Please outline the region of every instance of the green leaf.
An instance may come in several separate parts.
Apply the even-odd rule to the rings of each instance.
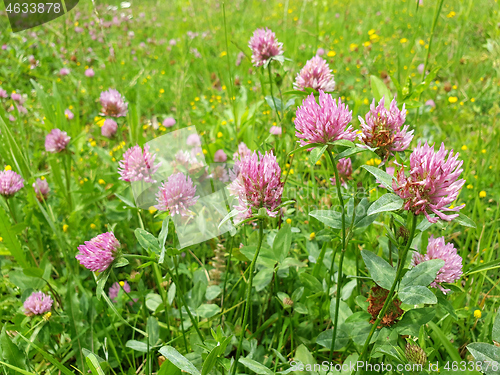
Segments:
[[[160,353],[177,367],[183,371],[188,373],[192,375],[201,375],[197,368],[187,359],[182,355],[174,348],[170,346],[164,346],[159,349]]]
[[[437,304],[437,298],[427,287],[418,285],[411,285],[404,288],[397,293],[402,302],[409,305],[430,304]]]
[[[349,341],[349,336],[345,329],[345,325],[340,325],[337,331],[337,336],[336,338],[334,350],[340,350],[346,346]],[[328,329],[328,330],[321,332],[316,339],[316,343],[330,350],[332,342],[333,336],[333,329]]]
[[[74,375],[74,373],[58,361],[50,354],[38,346],[33,342],[29,341],[28,339],[18,332],[18,335],[26,341],[30,346],[35,348],[47,361],[51,363],[58,369],[63,373],[67,375]]]
[[[395,177],[390,175],[384,171],[375,167],[366,165],[362,165],[362,167],[375,177],[383,186],[388,190],[392,192],[393,192],[392,185],[392,181],[395,180]]]
[[[150,233],[140,228],[137,228],[134,233],[140,245],[146,250],[151,250],[159,254],[160,250],[160,249],[158,241],[155,236],[154,236]]]
[[[274,251],[276,261],[280,263],[285,259],[288,254],[290,250],[292,240],[292,236],[291,227],[288,225],[284,225],[279,231],[276,236],[273,242],[273,253]]]
[[[220,346],[220,342],[218,342],[216,347],[213,348],[207,357],[206,357],[202,368],[201,375],[208,375],[213,368],[217,362],[217,359],[221,352],[222,347]]]
[[[2,361],[0,361],[0,365],[1,364],[8,367],[9,368],[15,371],[25,375],[37,375],[39,374],[32,373],[15,366],[12,365],[4,362]]]
[[[150,293],[146,295],[145,303],[147,308],[154,312],[162,302],[161,296],[155,293]]]
[[[436,336],[434,342],[439,340],[453,361],[459,362],[463,360],[462,359],[458,351],[451,343],[449,339],[437,325],[432,320],[427,323],[432,333]]]
[[[215,304],[202,304],[196,309],[197,315],[201,318],[210,318],[216,315],[220,312],[220,307]]]
[[[353,314],[352,310],[349,307],[344,301],[340,300],[339,309],[338,323],[337,323],[339,326],[343,324],[346,320],[348,318]],[[336,298],[332,298],[330,306],[330,316],[332,320],[333,323],[335,319],[336,299]]]
[[[327,226],[336,229],[342,229],[341,213],[333,210],[314,210],[308,214],[321,222]]]
[[[500,259],[498,259],[482,264],[479,265],[466,272],[465,272],[463,276],[468,276],[476,273],[489,271],[495,269],[500,268]]]
[[[376,101],[379,102],[382,97],[386,97],[384,103],[386,108],[389,109],[390,105],[390,102],[393,96],[392,95],[390,91],[385,84],[381,79],[375,76],[371,75],[370,78],[370,82],[372,93]]]
[[[8,335],[7,336],[5,325],[4,325],[1,332],[0,337],[0,347],[1,349],[0,354],[5,361],[12,365],[22,369],[26,368],[25,356],[15,343],[14,344]]]
[[[29,264],[27,260],[23,249],[19,240],[14,231],[11,230],[12,228],[10,221],[4,209],[0,207],[0,235],[3,239],[3,243],[10,253],[21,267],[25,268],[29,266]]]
[[[493,371],[491,363],[497,362],[497,366],[500,361],[500,348],[490,344],[476,342],[468,345],[467,348],[477,362],[483,362],[483,368],[484,374],[488,375],[492,374],[498,375],[498,367]],[[487,370],[486,367],[485,361],[489,361],[490,365]]]
[[[87,365],[88,365],[93,375],[105,375],[96,357],[93,353],[89,353],[86,358]]]
[[[128,340],[125,346],[139,352],[147,353],[148,351],[148,346],[146,343],[135,340]]]
[[[366,250],[362,250],[361,254],[373,280],[381,287],[385,289],[390,290],[395,279],[396,275],[396,271],[386,261],[375,254],[371,252]]]
[[[500,310],[499,308],[493,324],[492,333],[492,340],[498,343],[500,343]]]
[[[424,307],[410,310],[406,312],[400,322],[397,323],[394,327],[395,331],[402,335],[409,335],[418,336],[419,334],[420,327],[433,319],[436,313],[436,307]]]
[[[317,278],[305,272],[302,272],[299,276],[300,282],[301,282],[303,286],[316,293],[316,292],[320,292],[323,290],[322,285],[318,280]]]
[[[28,267],[23,270],[23,272],[26,276],[33,277],[42,278],[44,273],[44,272],[41,268],[33,267]]]
[[[459,216],[452,220],[457,222],[463,226],[473,228],[477,228],[476,223],[471,219],[465,215],[461,213],[459,213]]]
[[[316,163],[321,157],[324,153],[328,146],[329,145],[325,145],[322,147],[317,147],[312,150],[310,156],[311,161],[312,165],[315,165]]]
[[[239,362],[249,369],[257,374],[264,375],[272,375],[275,373],[266,367],[262,364],[251,359],[245,358],[241,358],[240,357]]]
[[[165,247],[165,243],[168,235],[168,231],[170,216],[168,216],[163,220],[162,224],[162,228],[158,238],[159,244],[161,250],[159,260],[158,262],[161,264],[164,262],[164,257],[166,252]]]
[[[96,295],[98,300],[100,300],[102,294],[104,294],[104,287],[108,278],[109,278],[111,272],[111,268],[109,268],[106,270],[98,276],[96,281],[97,281]]]
[[[404,288],[408,286],[422,286],[427,287],[436,277],[437,273],[445,264],[444,260],[438,259],[433,259],[420,263],[405,274],[400,283],[400,289]]]
[[[396,195],[391,193],[387,193],[382,196],[369,207],[367,215],[369,216],[383,212],[386,212],[398,210],[402,208],[404,201],[400,197]]]

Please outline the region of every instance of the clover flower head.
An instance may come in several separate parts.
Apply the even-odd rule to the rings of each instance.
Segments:
[[[25,301],[23,305],[24,309],[24,313],[28,316],[45,314],[45,313],[50,311],[52,306],[53,302],[52,298],[48,295],[47,295],[42,292],[33,292]]]
[[[126,103],[121,95],[116,89],[110,89],[101,93],[100,98],[100,102],[102,107],[101,111],[101,115],[115,117],[125,117],[128,111],[128,103]]]
[[[413,138],[413,130],[409,131],[409,125],[403,126],[406,118],[406,112],[404,103],[402,110],[398,109],[396,101],[392,100],[389,110],[384,106],[384,96],[379,102],[376,107],[374,99],[371,105],[369,112],[365,115],[365,119],[359,117],[362,131],[358,138],[369,147],[378,148],[377,152],[383,159],[395,153],[393,152],[403,151],[408,148]]]
[[[94,272],[103,272],[110,266],[116,257],[120,247],[120,243],[116,238],[112,232],[107,232],[101,234],[86,242],[82,245],[78,246],[79,253],[76,255],[76,259],[80,262],[81,265]]]
[[[296,137],[300,138],[300,142],[302,146],[309,144],[318,143],[325,144],[343,139],[353,141],[356,139],[356,133],[349,123],[352,119],[352,113],[346,104],[342,103],[340,97],[337,102],[331,95],[319,90],[319,104],[316,100],[313,93],[303,100],[302,106],[297,108],[295,121]]]
[[[305,88],[311,88],[318,91],[321,90],[329,93],[335,89],[335,83],[333,74],[326,61],[318,55],[309,60],[297,75],[295,82],[293,85],[296,90],[304,91]]]
[[[458,254],[456,249],[452,243],[445,243],[444,237],[435,238],[431,235],[428,241],[427,251],[425,255],[415,252],[412,261],[412,265],[415,266],[423,262],[433,259],[441,259],[445,261],[444,265],[438,272],[434,281],[430,285],[431,287],[438,288],[445,294],[451,290],[449,289],[445,289],[440,283],[452,283],[460,278],[462,274],[462,258]]]
[[[119,161],[119,169],[120,179],[128,182],[141,181],[149,183],[155,183],[156,181],[152,177],[158,169],[161,163],[155,164],[156,155],[149,152],[149,145],[145,144],[144,149],[137,145],[128,149],[123,156],[123,160]]]
[[[264,65],[268,59],[276,56],[283,55],[283,44],[278,42],[275,33],[266,27],[265,29],[258,29],[254,31],[254,33],[249,42],[249,46],[252,51],[252,63],[257,67]]]
[[[281,200],[283,191],[283,183],[280,179],[281,174],[281,170],[276,158],[272,152],[263,154],[265,155],[253,153],[236,162],[235,167],[230,173],[232,182],[228,188],[231,195],[238,197],[238,205],[234,208],[239,211],[239,218],[244,219],[252,216],[252,210],[258,210],[261,208],[265,208],[269,216],[276,217],[281,211],[276,209],[281,204]]]
[[[411,211],[416,215],[424,214],[429,222],[433,223],[437,222],[439,218],[446,221],[450,221],[460,215],[458,213],[449,215],[444,214],[443,211],[458,212],[464,205],[451,208],[450,205],[457,199],[465,180],[458,178],[462,172],[461,166],[464,162],[458,160],[459,153],[453,154],[453,150],[447,151],[443,143],[438,151],[434,152],[434,146],[429,146],[426,142],[423,146],[419,143],[410,156],[410,170],[407,177],[402,167],[397,174],[397,182],[393,180],[392,186],[394,190],[404,201],[403,209]],[[430,217],[433,212],[438,217]]]
[[[56,128],[57,129],[52,129],[50,133],[46,135],[45,144],[45,148],[47,152],[56,153],[60,152],[66,149],[67,146],[71,139],[66,132]]]
[[[199,196],[195,196],[196,192],[196,188],[193,183],[190,177],[185,175],[181,171],[170,176],[166,182],[163,182],[157,194],[157,203],[156,208],[161,211],[169,211],[172,216],[178,215],[183,216],[189,216],[190,214],[189,208],[197,203]]]
[[[1,195],[7,198],[11,197],[24,187],[24,181],[22,177],[14,171],[10,170],[5,170],[0,172],[0,195]]]

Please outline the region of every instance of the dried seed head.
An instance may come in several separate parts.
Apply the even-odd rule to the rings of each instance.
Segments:
[[[427,356],[425,352],[422,348],[417,345],[409,343],[406,346],[405,350],[405,354],[409,362],[416,364],[419,364],[424,365],[427,361]]]

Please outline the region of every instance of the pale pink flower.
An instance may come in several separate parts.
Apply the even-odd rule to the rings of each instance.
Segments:
[[[199,197],[200,196],[195,196],[196,192],[196,188],[193,183],[190,177],[185,175],[181,172],[169,176],[167,182],[163,182],[157,194],[157,200],[158,204],[154,207],[161,211],[169,211],[172,216],[178,215],[183,216],[189,216],[190,214],[189,207],[195,205]]]
[[[141,147],[137,145],[128,149],[123,156],[123,160],[119,161],[119,169],[120,179],[127,182],[142,181],[149,183],[155,183],[156,181],[152,177],[158,169],[161,163],[155,164],[156,155],[149,152],[149,145],[146,144],[143,151]]]
[[[128,103],[126,103],[121,95],[116,89],[110,89],[101,93],[100,98],[100,102],[102,106],[101,115],[115,117],[125,117],[127,113],[128,109]]]
[[[61,70],[60,68],[59,75],[62,76],[66,76],[70,74],[70,70],[67,68],[62,68]]]
[[[319,93],[319,104],[317,103],[313,93],[304,99],[302,107],[298,107],[296,113],[295,125],[296,129],[296,137],[301,138],[300,142],[302,146],[315,143],[327,144],[340,139],[354,141],[356,138],[356,133],[351,125],[348,125],[352,119],[352,112],[350,112],[347,105],[342,103],[340,97],[337,102],[330,94],[327,94],[320,90]]]
[[[118,296],[120,289],[123,289],[125,293],[130,293],[131,291],[130,285],[129,285],[127,281],[123,281],[125,282],[117,282],[113,283],[111,287],[109,289],[108,295],[111,301],[115,303],[117,302],[116,300]],[[132,304],[131,301],[130,304]]]
[[[324,59],[317,55],[308,61],[298,74],[297,74],[295,82],[293,85],[294,89],[304,91],[305,88],[311,88],[317,91],[321,90],[329,93],[335,89],[335,83],[333,74],[327,63]]]
[[[440,259],[445,261],[444,265],[438,272],[434,281],[430,285],[431,287],[438,288],[445,294],[451,290],[449,289],[445,289],[440,283],[452,283],[460,278],[462,274],[462,258],[458,255],[457,250],[452,243],[445,243],[444,237],[435,238],[431,235],[428,240],[427,253],[424,255],[415,252],[412,261],[412,265],[415,266],[423,262],[433,259]]]
[[[283,55],[283,44],[277,41],[275,33],[270,30],[271,29],[265,28],[267,29],[258,29],[254,31],[254,33],[249,42],[249,46],[252,51],[252,63],[257,67],[264,65],[268,59],[276,56]]]
[[[53,302],[52,298],[48,295],[47,295],[42,292],[33,292],[25,301],[23,305],[25,315],[29,316],[36,315],[41,315],[46,313],[50,311],[52,306]]]
[[[93,69],[91,68],[87,68],[89,69],[86,69],[84,74],[85,74],[86,77],[91,78],[95,76],[95,73]]]
[[[422,147],[419,143],[410,156],[410,170],[408,176],[405,176],[404,168],[401,168],[397,174],[397,180],[392,183],[394,191],[404,200],[404,209],[411,211],[416,215],[424,214],[429,222],[434,223],[440,218],[449,222],[460,214],[445,215],[442,211],[458,212],[464,205],[451,208],[450,205],[456,200],[465,181],[464,179],[458,179],[463,170],[461,168],[463,161],[458,160],[458,152],[453,156],[453,150],[447,152],[443,142],[438,152],[434,152],[434,146],[429,146],[426,142]],[[433,212],[438,217],[430,217]]]
[[[221,163],[226,162],[227,160],[227,156],[224,150],[220,149],[216,151],[214,155],[214,162]]]
[[[10,197],[17,193],[18,191],[24,187],[24,181],[22,177],[14,171],[10,170],[0,171],[0,194],[6,198]]]
[[[116,134],[118,126],[116,122],[112,119],[106,119],[103,124],[101,128],[101,133],[104,137],[111,138]]]
[[[38,178],[32,185],[34,189],[37,199],[40,201],[46,200],[50,191],[50,189],[47,180]]]
[[[120,244],[118,240],[117,240],[112,232],[107,232],[101,234],[86,242],[78,247],[79,253],[75,256],[81,265],[94,272],[103,272],[110,266],[116,257],[118,250],[119,252]]]
[[[257,154],[255,152],[244,157],[236,162],[234,170],[230,172],[232,182],[228,189],[232,195],[238,197],[238,204],[235,208],[239,213],[239,217],[243,219],[252,216],[253,211],[257,211],[261,208],[265,208],[269,216],[276,217],[280,212],[277,208],[281,204],[281,200],[283,191],[283,183],[280,179],[281,174],[281,170],[276,158],[273,153]]]
[[[251,151],[244,142],[241,142],[238,146],[238,151],[233,154],[233,160],[240,159],[246,157],[246,156],[251,154]]]
[[[352,168],[352,163],[350,158],[342,158],[338,161],[337,166],[337,168],[339,176],[341,183],[342,186],[347,186],[347,182],[351,177],[353,171]],[[330,180],[332,184],[332,185],[336,185],[336,180],[334,175]]]
[[[168,118],[165,118],[162,124],[164,127],[168,128],[174,126],[176,124],[176,120],[175,119],[171,117],[166,117]]]
[[[65,117],[69,120],[72,120],[74,118],[74,114],[72,113],[70,109],[66,109],[64,113],[65,113]]]
[[[186,144],[189,146],[201,146],[201,140],[198,134],[194,133],[192,133],[187,137]]]
[[[282,127],[280,126],[271,126],[270,130],[270,134],[275,135],[281,135],[282,133]]]
[[[407,149],[413,138],[413,130],[409,131],[408,124],[403,127],[406,117],[406,112],[404,104],[402,110],[398,109],[396,101],[392,100],[389,110],[384,107],[384,96],[376,107],[374,99],[371,105],[370,110],[366,115],[364,119],[360,117],[359,118],[361,124],[362,132],[359,136],[360,140],[370,147],[377,148],[376,153],[384,159],[395,153],[393,152],[403,151]]]
[[[45,148],[47,152],[56,153],[60,152],[65,150],[71,138],[67,134],[67,133],[56,128],[57,129],[52,129],[50,133],[46,136],[45,143]]]

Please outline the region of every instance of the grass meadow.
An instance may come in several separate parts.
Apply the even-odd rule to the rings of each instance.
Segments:
[[[323,0],[142,0],[119,1],[81,0],[72,11],[45,24],[13,34],[4,4],[0,5],[0,165],[0,309],[0,366],[3,374],[78,374],[317,374],[496,374],[500,373],[500,222],[500,105],[500,15],[497,1]],[[405,125],[415,132],[406,150],[388,153],[358,140],[337,138],[300,145],[296,132],[305,98],[318,98],[318,90],[293,86],[299,72],[314,55],[326,60],[336,83],[330,95],[348,106],[355,135],[361,134],[366,113],[384,96],[387,105],[394,97],[400,110],[406,105]],[[212,167],[228,168],[232,183],[245,175],[243,147],[275,158],[248,178],[261,182],[234,195],[231,188],[214,198],[223,212],[211,217],[209,208],[187,210],[185,216],[154,205],[158,185],[130,182],[119,173],[131,147],[151,144],[163,167],[169,165],[168,154],[182,149],[180,131],[195,134],[187,164],[177,161],[173,170],[191,176],[200,199],[218,190],[213,183],[220,177]],[[429,160],[413,151],[426,142],[437,152],[441,144],[462,162],[460,178],[466,180],[446,206],[460,215],[448,221],[415,209],[420,205],[398,191],[402,181],[391,176],[402,168],[408,176]],[[249,41],[257,28],[271,28],[284,51],[261,66],[254,65]],[[431,257],[417,266],[413,252],[424,254],[439,236],[452,249],[460,272],[448,280],[439,279],[450,258]],[[76,258],[94,237],[111,232],[117,242],[96,242],[98,263],[112,253],[106,267],[95,270]],[[123,116],[113,115],[100,98],[108,89],[116,89],[127,104]],[[442,166],[418,176],[432,184],[455,175]],[[254,192],[241,221],[228,196],[241,200]],[[53,129],[61,129],[71,140],[49,147],[47,140]],[[9,194],[11,177],[10,170],[22,178],[24,186]],[[349,158],[353,170],[340,170],[339,158]],[[110,119],[117,125],[110,135],[104,131]],[[181,184],[179,203],[190,190]],[[223,217],[232,230],[218,230]],[[33,298],[42,291],[46,302]],[[33,187],[47,183],[47,192]],[[318,128],[321,118],[307,124]],[[365,367],[349,368],[352,363],[363,363]]]

